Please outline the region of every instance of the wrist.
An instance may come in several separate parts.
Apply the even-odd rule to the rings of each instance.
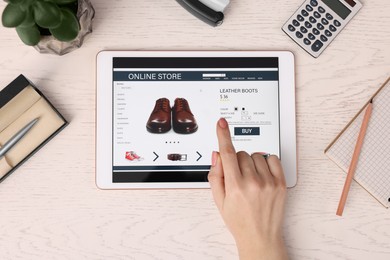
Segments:
[[[236,241],[240,260],[288,260],[287,253],[283,238],[281,237],[276,238],[262,239],[253,239],[250,241]]]

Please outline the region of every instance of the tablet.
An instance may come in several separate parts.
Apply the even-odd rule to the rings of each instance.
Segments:
[[[209,188],[207,177],[211,163],[212,151],[217,151],[216,123],[222,116],[228,121],[234,145],[237,151],[244,150],[250,154],[256,152],[265,152],[279,156],[283,165],[288,188],[294,186],[297,178],[294,67],[294,58],[291,52],[263,52],[257,51],[245,52],[197,52],[191,51],[173,52],[103,51],[97,55],[97,93],[96,104],[97,108],[96,139],[96,182],[98,187],[104,189],[149,188]]]

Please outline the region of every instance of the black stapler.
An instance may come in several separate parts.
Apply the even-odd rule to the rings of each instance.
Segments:
[[[230,4],[230,0],[175,0],[188,11],[201,20],[212,26],[216,26],[221,25],[224,19],[224,13],[225,8]]]

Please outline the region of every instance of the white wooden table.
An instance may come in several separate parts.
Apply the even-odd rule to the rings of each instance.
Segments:
[[[82,48],[62,57],[38,54],[33,48],[22,45],[14,30],[0,27],[0,89],[21,73],[37,84],[70,122],[69,126],[5,181],[0,184],[0,259],[203,259],[238,259],[234,242],[224,225],[214,204],[209,190],[133,190],[101,191],[95,185],[95,57],[98,51],[105,49],[144,50],[292,50],[296,59],[297,127],[299,162],[299,184],[288,192],[285,228],[286,242],[291,259],[370,259],[381,260],[390,259],[390,213],[357,184],[353,182],[343,218],[337,217],[335,213],[344,181],[342,171],[323,154],[323,150],[390,74],[390,0],[364,1],[364,8],[318,59],[312,58],[285,35],[280,28],[303,0],[282,1],[268,0],[232,0],[223,25],[217,28],[209,27],[191,16],[173,0],[118,0],[112,1],[92,0],[96,11],[93,34],[88,37]],[[0,9],[4,9],[5,3],[0,2]]]

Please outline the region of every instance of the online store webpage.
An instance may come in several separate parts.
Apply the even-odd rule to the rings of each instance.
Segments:
[[[212,151],[217,151],[216,123],[222,116],[228,121],[234,145],[237,151],[244,150],[249,153],[258,152],[266,152],[280,156],[279,119],[279,90],[277,58],[258,67],[229,68],[217,67],[223,64],[214,64],[215,68],[180,67],[174,68],[175,64],[167,65],[163,68],[137,68],[133,62],[126,64],[126,59],[116,63],[114,57],[113,86],[113,173],[115,182],[115,174],[129,175],[135,172],[164,172],[209,171]]]

